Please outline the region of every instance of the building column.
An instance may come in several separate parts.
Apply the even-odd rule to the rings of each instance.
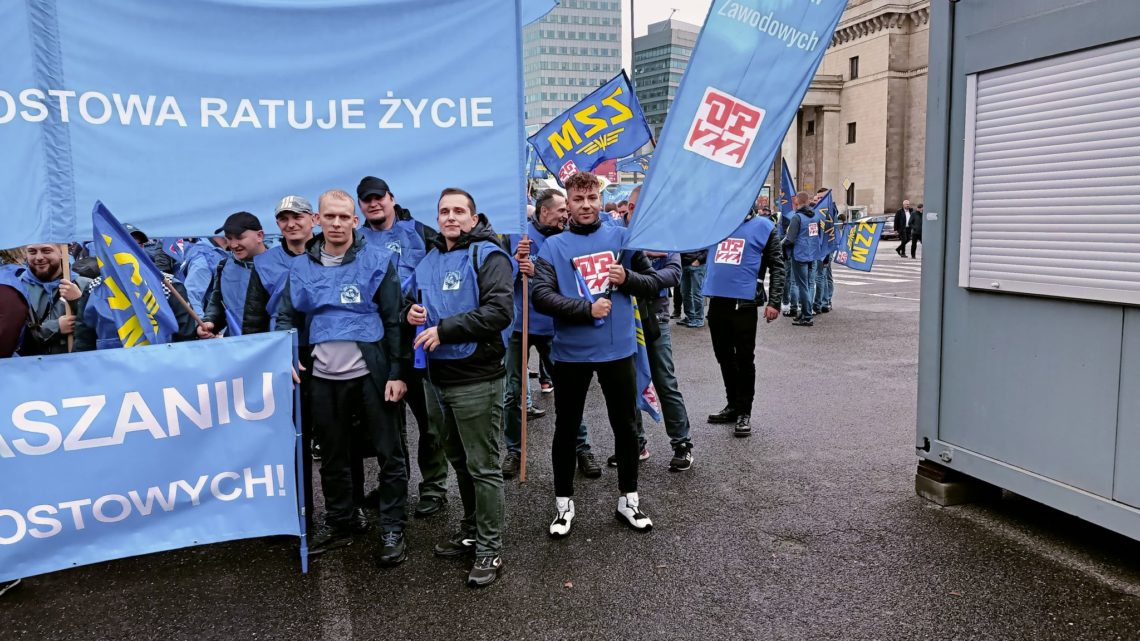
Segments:
[[[815,188],[826,187],[832,189],[838,195],[838,190],[842,188],[842,178],[840,170],[840,146],[845,141],[846,133],[840,121],[840,106],[823,106],[819,108],[822,112],[823,125],[822,129],[823,141],[818,174],[820,182]]]
[[[802,112],[802,107],[794,117],[781,145],[780,155],[787,164],[793,177],[798,175],[798,158],[800,127]],[[775,169],[776,173],[775,180],[777,183],[780,179],[780,168],[778,164]]]

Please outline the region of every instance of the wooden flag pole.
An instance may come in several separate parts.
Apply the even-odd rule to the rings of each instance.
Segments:
[[[60,243],[59,248],[61,252],[62,278],[69,281],[71,280],[69,245]],[[74,346],[74,332],[75,324],[73,321],[72,328],[72,332],[67,335],[67,351],[72,353]],[[71,308],[69,303],[61,294],[60,299],[64,303],[65,315],[71,316]]]
[[[172,282],[168,282],[167,287],[169,291],[181,305],[190,315],[196,323],[198,327],[204,330],[208,333],[213,333],[207,328],[202,320],[185,299],[174,287]]]
[[[527,420],[527,406],[529,383],[528,360],[529,344],[529,298],[528,275],[522,274],[522,304],[521,365],[521,376],[520,380],[521,394],[521,401],[519,410],[521,414],[520,462],[519,483],[526,483],[527,447],[527,433],[528,429]],[[523,240],[528,240],[527,235],[523,234]],[[528,246],[528,260],[530,255]]]

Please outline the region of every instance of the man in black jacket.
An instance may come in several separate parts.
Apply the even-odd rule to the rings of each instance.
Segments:
[[[467,580],[469,587],[483,587],[495,581],[502,566],[501,550],[505,500],[499,450],[502,428],[504,363],[505,349],[503,332],[511,326],[513,315],[513,267],[486,218],[477,212],[472,195],[458,188],[444,189],[438,202],[439,237],[415,270],[405,316],[409,324],[419,328],[413,347],[426,351],[428,370],[425,386],[429,419],[433,431],[441,436],[445,452],[455,471],[464,510],[459,532],[434,548],[437,556],[462,557],[474,551],[476,558]]]
[[[894,219],[894,229],[899,234],[900,244],[896,249],[896,253],[902,257],[906,258],[906,246],[910,239],[910,231],[912,227],[912,221],[915,216],[915,211],[911,207],[911,203],[908,199],[903,201],[902,207],[896,213]]]
[[[907,230],[910,238],[910,256],[912,259],[916,258],[917,245],[921,243],[922,233],[922,225],[924,213],[924,205],[921,203],[917,205],[912,216]]]
[[[647,257],[640,251],[623,251],[628,232],[624,226],[603,225],[597,216],[601,206],[600,186],[596,177],[587,173],[576,173],[565,181],[571,219],[567,230],[546,240],[535,259],[535,280],[532,292],[535,309],[554,318],[556,330],[551,354],[554,361],[556,427],[552,445],[556,514],[548,532],[554,538],[570,535],[574,517],[573,488],[577,436],[589,387],[595,372],[599,378],[615,440],[620,493],[616,513],[617,519],[638,531],[649,531],[653,522],[639,509],[636,421],[637,384],[634,364],[636,341],[631,296],[655,297],[662,286]]]
[[[381,545],[376,564],[389,567],[406,560],[407,457],[402,423],[397,416],[406,388],[404,377],[408,354],[402,338],[400,315],[403,301],[394,253],[366,242],[358,232],[354,198],[343,190],[333,189],[320,196],[319,219],[323,232],[308,243],[305,255],[289,263],[289,273],[275,321],[277,330],[306,329],[313,356],[311,395],[314,421],[321,426],[319,435],[322,454],[321,477],[326,509],[325,525],[313,538],[309,554],[319,554],[350,544],[354,512],[350,452],[355,430],[362,430],[377,456],[379,467],[379,502]]]

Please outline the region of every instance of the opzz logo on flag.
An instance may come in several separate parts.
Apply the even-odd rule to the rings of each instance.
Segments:
[[[564,182],[571,176],[579,172],[577,165],[575,164],[573,160],[569,160],[564,164],[559,172],[559,177],[562,182]]]
[[[607,291],[609,283],[609,267],[615,262],[613,253],[607,251],[574,258],[573,263],[575,267],[582,275],[591,295],[597,296]]]
[[[744,239],[732,238],[727,238],[718,244],[714,259],[714,263],[723,264],[740,265],[742,261],[742,256],[746,241]]]
[[[710,86],[706,90],[685,142],[684,149],[719,163],[736,168],[743,166],[755,140],[761,123],[765,114],[764,110]]]

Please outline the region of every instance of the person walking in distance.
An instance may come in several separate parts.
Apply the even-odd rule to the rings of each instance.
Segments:
[[[907,199],[904,200],[901,208],[897,210],[894,219],[894,229],[899,234],[900,243],[895,251],[901,257],[906,257],[906,246],[910,240],[911,221],[915,214],[914,209],[911,208],[911,202]]]

